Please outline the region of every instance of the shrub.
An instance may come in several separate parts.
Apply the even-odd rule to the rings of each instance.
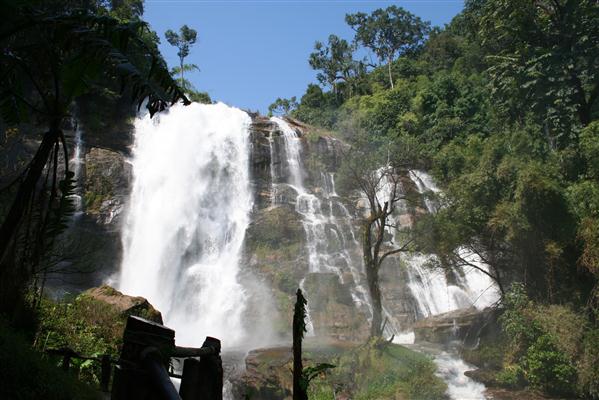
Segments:
[[[553,338],[547,334],[543,334],[529,347],[523,360],[523,364],[527,380],[534,386],[553,394],[566,395],[575,393],[576,377],[576,370],[574,366],[570,361],[557,347]]]
[[[511,388],[519,388],[525,386],[526,382],[522,368],[518,364],[505,366],[496,376],[497,381],[502,385]]]
[[[585,341],[584,346],[588,351],[588,361],[577,363],[581,356],[581,343],[587,326],[586,319],[565,306],[554,305],[546,306],[535,304],[528,299],[523,285],[517,283],[506,295],[504,301],[505,311],[500,320],[508,341],[506,360],[509,364],[498,374],[497,378],[499,382],[509,387],[521,386],[527,384],[553,394],[570,396],[577,392],[590,393],[595,372],[591,366],[597,360],[594,348]],[[597,344],[594,337],[587,334],[586,339]],[[582,381],[577,385],[579,377]]]
[[[41,399],[50,400],[75,400],[98,399],[99,395],[86,385],[80,382],[71,375],[64,372],[58,368],[31,348],[28,342],[22,337],[14,332],[5,322],[0,320],[0,398],[6,399],[33,400]]]
[[[42,299],[39,311],[39,327],[37,335],[36,346],[39,350],[54,349],[67,347],[84,356],[95,357],[107,354],[118,358],[118,350],[121,343],[125,320],[113,307],[82,294],[71,301],[55,302],[49,299]],[[100,363],[72,359],[72,368],[77,371],[80,379],[88,383],[95,384],[99,383],[101,372]],[[60,362],[60,357],[55,358],[56,365]]]
[[[579,391],[594,399],[599,399],[599,329],[592,329],[587,332],[584,338],[580,360],[578,364],[578,383]]]

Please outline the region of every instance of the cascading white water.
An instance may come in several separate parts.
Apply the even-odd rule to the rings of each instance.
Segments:
[[[82,185],[81,168],[84,163],[84,159],[82,153],[83,147],[84,145],[82,137],[82,130],[80,126],[76,126],[73,146],[74,150],[72,156],[69,161],[69,169],[73,172],[76,185],[75,194],[71,195],[75,206],[75,212],[72,219],[75,221],[83,214],[82,207],[82,199],[81,194],[82,192],[81,183]]]
[[[424,195],[424,199],[425,205],[429,213],[433,213],[437,211],[437,204],[426,195],[429,193],[435,194],[440,192],[439,188],[435,185],[431,177],[426,173],[422,171],[414,170],[409,170],[409,176],[416,186],[419,193]]]
[[[166,325],[175,329],[178,344],[200,346],[207,335],[219,337],[228,348],[241,344],[244,335],[241,318],[245,303],[244,289],[238,280],[240,254],[252,204],[249,176],[249,126],[252,120],[245,112],[222,104],[206,105],[193,103],[189,106],[175,105],[170,110],[151,119],[147,116],[137,119],[135,125],[135,145],[133,151],[133,188],[123,234],[124,255],[119,284],[121,290],[128,294],[144,296],[163,313]]]
[[[464,374],[467,371],[475,369],[475,368],[449,352],[444,351],[435,354],[433,359],[436,364],[438,369],[437,376],[441,377],[448,385],[447,393],[451,399],[460,400],[482,400],[486,399],[485,392],[486,388],[483,384],[476,382]]]
[[[433,259],[431,255],[416,254],[406,257],[409,265],[408,273],[410,279],[409,286],[418,303],[421,315],[426,317],[462,308],[474,306],[480,309],[490,306],[498,300],[499,296],[496,285],[489,277],[479,270],[474,268],[461,268],[461,273],[456,275],[457,280],[456,284],[449,283],[443,271],[426,268],[426,264]],[[432,177],[423,171],[411,170],[409,176],[416,186],[419,193],[423,195],[426,206],[429,212],[433,213],[437,211],[438,205],[429,195],[441,192],[433,181]],[[475,255],[467,254],[465,250],[460,250],[464,258],[474,265],[478,266],[481,270],[488,271],[488,266],[483,263]]]
[[[296,203],[296,210],[302,217],[302,222],[306,236],[306,246],[308,254],[309,272],[314,273],[320,273],[331,272],[336,274],[342,284],[344,283],[344,270],[348,269],[352,276],[353,284],[350,289],[352,298],[357,309],[372,315],[372,309],[367,292],[362,282],[361,274],[358,267],[354,263],[349,251],[353,246],[359,246],[354,233],[350,214],[346,207],[339,201],[335,190],[334,175],[330,173],[322,173],[321,198],[310,192],[305,188],[303,178],[305,174],[303,169],[301,141],[294,129],[285,120],[272,116],[271,121],[275,123],[282,133],[289,178],[287,183],[297,192]]]

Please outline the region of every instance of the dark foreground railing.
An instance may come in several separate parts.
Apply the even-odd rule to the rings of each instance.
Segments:
[[[53,355],[62,357],[62,361],[61,366],[64,371],[69,371],[72,359],[79,359],[84,361],[91,360],[99,363],[101,367],[100,382],[100,387],[103,392],[108,392],[109,390],[110,381],[112,370],[112,364],[117,363],[108,355],[103,355],[99,357],[90,357],[82,355],[69,348],[54,349],[47,349],[46,353]]]
[[[221,346],[220,340],[210,337],[206,338],[201,348],[178,347],[174,344],[175,332],[165,326],[137,317],[129,316],[123,337],[123,346],[119,360],[114,360],[108,354],[97,357],[85,357],[69,348],[51,349],[45,350],[49,354],[62,357],[62,368],[66,371],[70,370],[71,359],[92,360],[99,363],[101,367],[100,385],[102,392],[109,392],[110,382],[113,368],[115,364],[111,396],[111,400],[222,400],[223,380],[222,360],[220,356]],[[177,375],[169,372],[172,358],[185,358],[182,375]],[[181,378],[179,393],[169,377]]]
[[[165,326],[137,317],[129,316],[123,338],[123,346],[120,357],[115,370],[112,391],[112,400],[222,400],[223,378],[222,361],[220,355],[221,346],[219,340],[208,336],[201,348],[176,347],[174,342],[175,332]],[[168,373],[172,357],[185,358],[183,372],[181,376]],[[178,393],[169,376],[181,378],[180,392]],[[198,360],[190,357],[200,357]]]

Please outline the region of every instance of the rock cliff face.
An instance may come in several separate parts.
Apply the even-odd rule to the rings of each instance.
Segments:
[[[252,155],[250,159],[253,185],[255,192],[255,205],[246,239],[243,264],[248,266],[252,273],[269,288],[277,314],[274,323],[276,333],[283,337],[289,337],[295,291],[301,284],[310,300],[310,312],[316,335],[325,335],[344,340],[362,340],[368,335],[366,314],[356,311],[351,291],[351,276],[347,276],[343,283],[336,273],[311,272],[309,244],[311,232],[306,231],[306,218],[297,202],[299,193],[287,183],[291,173],[286,153],[284,133],[279,125],[262,117],[255,117],[251,130]],[[291,119],[286,119],[289,126],[294,129],[301,142],[301,155],[304,168],[303,183],[312,193],[317,193],[318,201],[324,201],[327,181],[322,179],[338,167],[346,145],[339,140],[329,136],[315,134],[310,127]],[[330,236],[339,235],[338,226],[323,226],[323,233]],[[340,254],[339,250],[319,248],[319,252],[329,251]],[[351,262],[359,262],[359,254],[347,255],[355,259]],[[325,242],[335,242],[331,237],[326,237]],[[331,208],[330,213],[340,212]],[[336,261],[342,263],[348,262],[341,259]]]
[[[363,268],[360,241],[361,219],[367,211],[367,204],[355,193],[336,193],[335,176],[348,147],[343,141],[319,130],[291,119],[273,120],[257,115],[252,115],[249,164],[254,203],[245,237],[240,280],[249,295],[244,318],[248,332],[257,332],[267,326],[278,339],[289,339],[295,291],[299,286],[304,290],[308,299],[311,334],[345,341],[362,341],[368,336],[371,311]],[[82,255],[82,260],[73,264],[87,273],[67,276],[75,290],[100,285],[118,271],[122,255],[121,233],[132,182],[132,172],[128,159],[132,142],[127,145],[114,139],[116,133],[106,136],[108,144],[105,148],[99,139],[87,140],[84,130],[79,177],[81,190],[81,212],[71,232],[73,252]],[[417,298],[414,287],[420,287],[425,291],[448,290],[441,297],[451,297],[446,285],[460,277],[445,277],[442,288],[432,287],[429,281],[438,278],[408,266],[412,261],[403,256],[388,257],[379,273],[388,335],[410,329],[415,320],[444,310],[426,309],[432,300]],[[431,204],[422,194],[424,182],[407,170],[401,178],[403,191],[411,200],[400,206],[395,221],[402,226],[410,226],[417,218],[430,210]],[[295,167],[292,161],[294,150],[297,158]]]

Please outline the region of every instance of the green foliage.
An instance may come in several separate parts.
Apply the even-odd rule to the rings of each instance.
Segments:
[[[279,115],[287,115],[298,107],[295,95],[289,99],[277,98],[274,103],[270,104],[268,110],[268,115],[271,116],[274,114]]]
[[[400,7],[391,6],[384,9],[377,9],[370,14],[360,13],[346,15],[346,23],[356,31],[355,40],[374,52],[381,62],[387,62],[389,66],[389,79],[391,88],[395,87],[391,71],[391,64],[397,55],[415,52],[422,44],[423,40],[429,29],[430,23],[424,22],[418,17]]]
[[[184,58],[188,56],[190,51],[190,47],[196,42],[197,38],[197,31],[193,29],[188,27],[187,25],[183,25],[180,29],[179,34],[169,29],[165,33],[165,37],[170,44],[178,49],[178,53],[177,54],[181,61],[182,65]],[[183,72],[183,68],[181,68],[179,72]]]
[[[22,120],[24,110],[45,116],[63,117],[74,98],[88,92],[93,84],[106,77],[116,78],[129,87],[133,98],[140,105],[148,97],[147,106],[151,113],[164,109],[170,104],[184,97],[170,77],[161,56],[157,52],[156,48],[149,45],[142,38],[149,28],[141,21],[122,22],[108,16],[99,16],[81,10],[58,14],[48,13],[17,5],[12,1],[4,1],[2,5],[3,14],[10,18],[4,20],[4,29],[1,39],[10,48],[2,56],[2,79],[0,86],[2,97],[2,116],[5,121],[16,122]],[[25,85],[33,85],[38,93],[25,91]],[[56,110],[46,110],[52,100],[56,103]],[[145,56],[142,63],[137,57],[140,53]],[[29,70],[32,65],[36,66],[36,70]]]
[[[200,103],[205,104],[212,104],[213,102],[210,96],[207,92],[204,92],[193,90],[188,89],[188,96],[191,101]]]
[[[446,386],[441,379],[435,376],[436,368],[432,360],[425,356],[401,346],[387,343],[383,341],[373,340],[368,343],[345,352],[333,360],[337,367],[323,376],[314,379],[309,392],[310,399],[328,399],[337,398],[343,395],[356,399],[367,400],[379,400],[396,398],[403,399],[437,399],[444,398]]]
[[[594,121],[582,130],[580,134],[580,150],[587,164],[587,173],[590,179],[591,178],[599,179],[599,121]]]
[[[323,127],[330,128],[334,125],[337,118],[336,113],[337,102],[336,97],[332,92],[324,92],[318,85],[310,84],[307,88],[306,92],[302,97],[300,102],[296,109],[291,112],[291,116],[307,123]]]
[[[31,348],[30,343],[11,329],[3,319],[0,323],[0,394],[6,399],[34,400],[38,399],[59,400],[99,399],[100,397],[96,391],[79,381],[73,376],[64,372],[53,363]]]
[[[581,391],[588,394],[588,381],[589,371],[588,366],[577,360],[594,357],[581,347],[581,343],[586,331],[589,338],[593,338],[593,330],[587,330],[585,318],[562,306],[540,306],[530,301],[522,284],[513,286],[504,298],[505,311],[500,320],[508,341],[507,364],[497,377],[499,382],[512,387],[528,384],[552,394],[571,396],[581,389],[578,379],[583,379],[587,388]]]
[[[570,395],[575,392],[576,374],[576,369],[569,359],[560,351],[555,344],[553,337],[546,334],[538,337],[527,350],[523,363],[527,379],[533,386],[542,388],[550,393],[565,395]]]
[[[382,137],[386,136],[393,137],[406,129],[405,120],[401,118],[410,110],[411,95],[412,91],[409,85],[403,82],[399,82],[394,89],[379,91],[371,95],[366,95],[353,98],[346,102],[341,110],[343,120],[356,119],[361,127],[370,136],[374,137],[378,136]]]
[[[340,91],[340,83],[343,83],[342,88],[347,91],[350,97],[355,84],[355,80],[365,73],[365,66],[363,62],[353,60],[353,53],[356,48],[345,40],[335,35],[330,35],[328,39],[328,45],[318,41],[314,45],[315,51],[310,54],[309,61],[310,66],[314,69],[320,71],[317,75],[318,81],[322,84],[331,87],[337,96]]]
[[[508,365],[503,368],[496,376],[497,381],[502,385],[511,388],[520,388],[526,385],[526,381],[524,377],[524,373],[521,367],[517,365]]]
[[[522,115],[518,107],[533,108],[540,120],[545,121],[550,135],[561,145],[572,139],[570,127],[578,123],[585,125],[591,121],[592,110],[597,97],[595,93],[599,88],[596,60],[599,32],[596,28],[599,23],[599,5],[592,0],[545,2],[539,4],[523,1],[500,0],[485,2],[480,9],[482,14],[478,21],[482,42],[490,51],[489,59],[491,63],[490,75],[498,97],[513,113]]]
[[[180,65],[171,71],[174,74],[180,74],[180,86],[185,91],[188,87],[192,90],[194,90],[192,86],[189,86],[189,82],[184,79],[184,72],[188,72],[199,69],[195,64],[184,64],[184,60],[190,54],[190,47],[197,41],[197,31],[184,24],[180,29],[179,34],[169,29],[165,33],[165,37],[170,44],[178,49],[177,54],[180,60]]]
[[[582,346],[582,354],[578,366],[578,376],[579,392],[588,394],[592,399],[599,399],[599,329],[595,328],[586,332]]]
[[[80,295],[71,301],[55,302],[44,297],[41,301],[38,312],[39,326],[36,336],[36,347],[41,351],[48,349],[58,349],[67,347],[84,356],[91,357],[96,357],[107,354],[114,358],[118,358],[118,351],[122,341],[122,333],[124,329],[125,320],[114,307],[84,295]],[[101,372],[99,362],[89,362],[73,359],[73,366],[81,380],[91,384],[99,384]],[[61,361],[57,357],[56,366]]]
[[[320,363],[316,365],[309,367],[305,367],[302,372],[302,376],[300,385],[302,386],[303,390],[307,392],[309,387],[310,382],[320,375],[324,373],[328,370],[335,368],[337,366],[327,363]]]

